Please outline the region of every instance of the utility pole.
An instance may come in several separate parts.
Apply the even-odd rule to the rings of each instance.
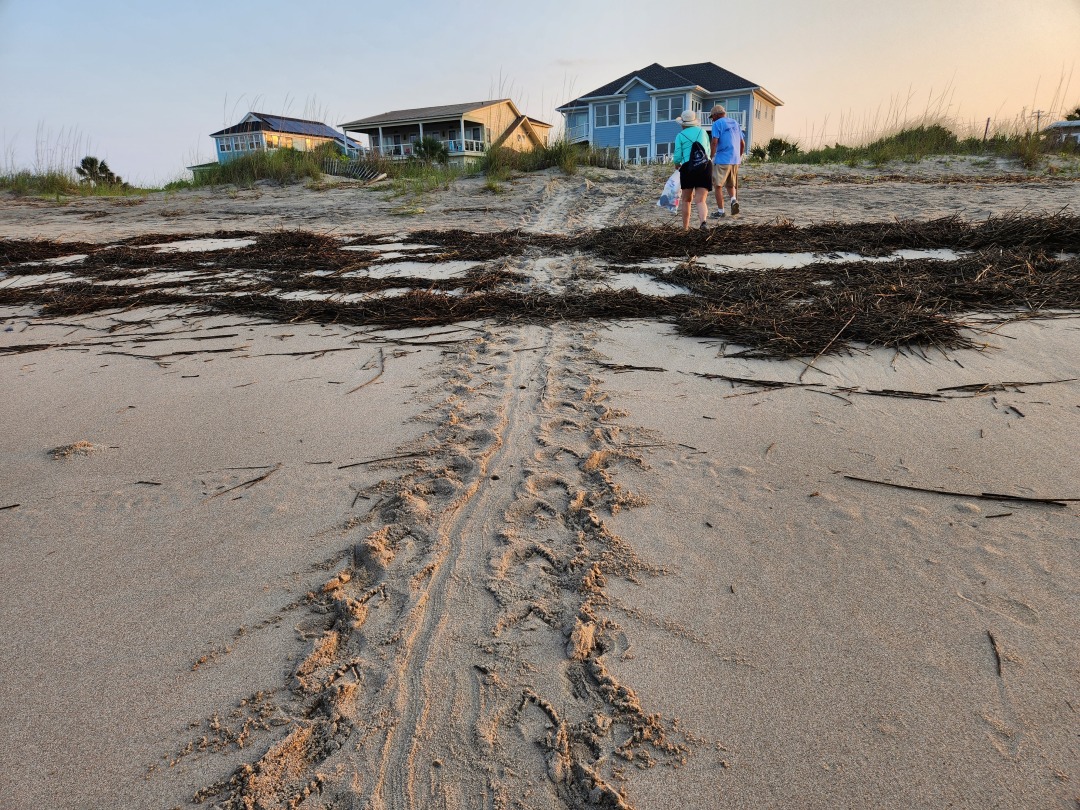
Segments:
[[[1046,114],[1045,111],[1037,110],[1032,112],[1032,116],[1036,117],[1037,121],[1036,126],[1036,135],[1040,131],[1041,117],[1044,114]]]

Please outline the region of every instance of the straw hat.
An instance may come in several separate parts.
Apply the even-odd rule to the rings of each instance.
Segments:
[[[696,111],[692,110],[684,110],[679,119],[682,127],[699,126],[699,120]]]

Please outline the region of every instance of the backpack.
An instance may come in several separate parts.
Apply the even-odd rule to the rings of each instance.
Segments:
[[[695,139],[692,144],[689,156],[685,164],[686,169],[695,171],[700,170],[708,166],[710,162],[710,158],[708,154],[702,146],[699,140]],[[679,134],[685,136],[685,130]]]

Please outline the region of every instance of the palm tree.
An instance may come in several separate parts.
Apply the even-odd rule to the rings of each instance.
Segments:
[[[74,169],[81,178],[80,182],[93,186],[100,185],[123,185],[122,178],[114,174],[105,161],[92,156],[85,156],[79,166]]]

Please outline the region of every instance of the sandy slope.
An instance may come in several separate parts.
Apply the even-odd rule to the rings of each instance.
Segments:
[[[1080,552],[1076,509],[919,493],[846,479],[843,474],[961,492],[1076,497],[1079,381],[925,400],[870,395],[883,388],[931,393],[955,385],[1080,378],[1075,319],[1011,324],[991,339],[993,351],[944,357],[876,353],[818,360],[798,387],[761,391],[696,374],[798,382],[802,364],[743,360],[645,321],[511,328],[472,323],[431,334],[379,334],[303,324],[271,325],[143,312],[50,325],[11,312],[0,344],[65,341],[69,348],[0,357],[6,376],[0,506],[5,552],[0,612],[7,635],[0,692],[0,787],[12,807],[173,807],[197,799],[230,807],[374,808],[723,807],[1072,807],[1077,794]],[[61,208],[9,203],[0,208],[0,235],[101,239],[151,232],[290,227],[379,234],[419,227],[524,227],[545,233],[657,218],[651,169],[623,175],[532,176],[496,197],[471,180],[425,201],[425,216],[393,217],[375,191],[240,191],[234,199],[189,194],[126,208],[95,201]],[[1059,209],[1078,200],[1076,182],[836,183],[791,179],[744,195],[746,221],[861,219]],[[514,261],[553,288],[577,285],[574,260],[527,255]],[[95,452],[56,459],[46,451],[84,439]],[[212,344],[233,352],[180,355]]]

